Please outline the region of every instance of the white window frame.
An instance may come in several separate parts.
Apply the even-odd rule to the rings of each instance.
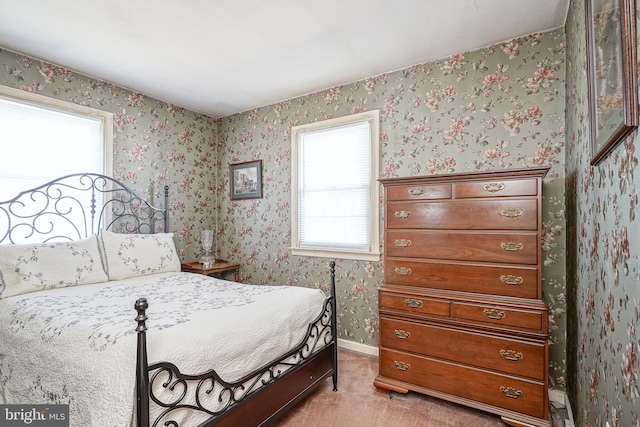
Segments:
[[[50,97],[17,89],[2,85],[0,85],[0,96],[9,99],[13,99],[17,101],[57,111],[96,118],[102,122],[103,168],[101,173],[108,176],[112,176],[113,168],[113,113],[85,106],[80,105]],[[69,173],[80,172],[88,172],[83,170],[76,170]]]
[[[372,261],[379,261],[381,256],[380,247],[380,192],[378,179],[379,175],[379,110],[374,110],[348,116],[292,127],[291,197],[292,214],[291,218],[292,238],[291,250],[293,255]],[[300,246],[299,231],[299,214],[298,183],[300,163],[299,154],[299,136],[306,132],[314,132],[365,121],[369,121],[370,125],[370,206],[371,217],[370,232],[370,248],[366,251],[347,250],[335,248],[309,248]],[[337,157],[341,153],[335,153]]]

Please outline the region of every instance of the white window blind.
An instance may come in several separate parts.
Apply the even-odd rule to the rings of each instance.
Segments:
[[[11,88],[4,88],[0,94],[0,147],[2,154],[0,158],[0,200],[6,200],[14,196],[19,192],[68,174],[82,172],[109,173],[110,153],[111,121],[111,113],[97,114],[93,109],[46,98],[46,101],[55,104],[65,104],[66,109],[2,94]]]
[[[296,166],[293,172],[294,220],[292,249],[294,254],[312,254],[323,257],[322,252],[329,252],[328,256],[336,256],[335,252],[340,252],[339,256],[349,258],[348,253],[372,254],[379,256],[377,201],[377,150],[372,149],[377,146],[377,114],[369,113],[336,120],[335,124],[322,122],[295,129],[293,139]]]

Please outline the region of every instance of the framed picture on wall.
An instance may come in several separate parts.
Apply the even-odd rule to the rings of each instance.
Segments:
[[[633,132],[638,127],[638,93],[636,55],[636,35],[635,0],[586,0],[587,70],[589,89],[589,120],[591,127],[591,164],[596,165],[604,159],[608,153]]]
[[[229,173],[230,179],[230,196],[231,200],[255,199],[263,197],[262,188],[262,160],[255,160],[255,161],[233,164],[231,164]]]

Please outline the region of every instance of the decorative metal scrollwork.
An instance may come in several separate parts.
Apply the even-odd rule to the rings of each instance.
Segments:
[[[412,196],[419,196],[425,193],[425,189],[420,187],[416,187],[408,190],[409,194]]]
[[[503,250],[511,252],[517,252],[523,249],[524,245],[522,243],[512,242],[503,242],[499,245]]]
[[[496,320],[500,320],[506,316],[506,312],[495,309],[484,309],[483,312],[488,318]]]
[[[502,190],[506,187],[504,183],[490,183],[484,185],[483,188],[485,191],[494,193]]]
[[[524,211],[521,209],[510,208],[512,209],[504,209],[500,210],[500,214],[505,217],[510,218],[516,218],[523,215]]]
[[[44,242],[82,239],[96,233],[101,229],[107,229],[117,232],[154,233],[168,229],[168,218],[164,208],[157,207],[120,182],[110,177],[98,174],[85,173],[68,175],[23,192],[13,199],[0,202],[0,240],[0,244],[9,244],[22,243],[28,238],[30,242]],[[168,187],[165,186],[164,195],[165,207],[168,206]]]
[[[515,388],[502,386],[501,385],[500,389],[503,394],[507,397],[516,399],[522,396],[522,391],[520,390],[516,390]]]
[[[397,369],[402,371],[406,371],[410,369],[410,364],[400,361],[394,361],[394,365]]]
[[[395,329],[394,332],[394,333],[398,339],[403,339],[405,340],[411,337],[411,333],[407,331]]]
[[[513,350],[508,350],[500,349],[500,354],[507,360],[513,361],[517,361],[522,360],[523,356],[522,352],[517,352]]]
[[[500,275],[500,280],[504,283],[508,285],[513,285],[513,286],[522,284],[524,280],[522,276],[506,275]]]
[[[408,239],[396,239],[395,241],[395,245],[399,247],[408,247],[411,245],[412,241]]]
[[[306,336],[300,345],[286,354],[280,359],[251,373],[235,382],[228,382],[222,379],[215,370],[195,375],[184,374],[173,364],[166,362],[156,363],[148,367],[151,400],[160,407],[161,412],[150,425],[179,426],[178,422],[172,419],[175,414],[180,414],[185,408],[209,418],[219,416],[262,387],[273,382],[286,373],[290,368],[300,365],[306,360],[315,356],[316,352],[332,342],[331,324],[333,297],[329,297],[325,302],[324,310],[308,329]]]
[[[408,218],[411,214],[411,212],[409,211],[396,211],[395,213],[395,217],[399,219],[404,219]]]
[[[403,276],[407,276],[411,274],[412,273],[412,269],[411,268],[403,267],[396,267],[395,270],[396,274]]]
[[[405,303],[408,307],[413,308],[418,308],[422,307],[423,303],[421,300],[415,299],[405,299]]]

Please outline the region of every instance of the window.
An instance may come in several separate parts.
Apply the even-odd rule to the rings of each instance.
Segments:
[[[292,254],[300,255],[379,261],[380,257],[379,230],[379,192],[378,175],[379,111],[374,111],[293,127],[292,133]]]
[[[102,111],[7,87],[0,85],[0,149],[2,153],[0,157],[0,201],[7,200],[22,191],[71,173],[86,172],[100,173],[110,175],[112,167],[112,114]]]

